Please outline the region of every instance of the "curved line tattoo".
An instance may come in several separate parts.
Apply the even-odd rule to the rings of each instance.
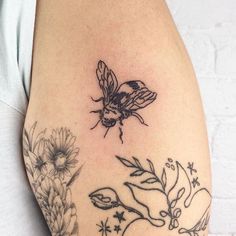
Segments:
[[[147,163],[145,166],[135,157],[128,159],[120,156],[116,156],[117,160],[124,166],[130,170],[130,178],[140,179],[139,184],[135,184],[128,181],[123,183],[129,190],[133,199],[137,206],[134,208],[122,202],[116,190],[111,187],[106,187],[98,189],[90,194],[89,195],[91,201],[95,207],[104,210],[109,214],[115,209],[122,209],[127,210],[126,215],[129,222],[122,222],[117,226],[119,231],[114,234],[124,236],[129,232],[130,226],[141,220],[149,222],[152,227],[158,228],[167,226],[169,230],[176,230],[180,234],[187,234],[190,236],[199,236],[199,232],[205,232],[209,221],[210,215],[211,196],[210,191],[203,187],[193,190],[194,186],[190,179],[195,177],[194,175],[198,172],[183,166],[179,161],[174,161],[169,157],[159,176],[152,161],[147,158]],[[192,220],[190,228],[180,224],[180,219],[184,217],[184,213],[188,208],[191,212],[192,205],[202,199],[203,195],[208,196],[206,206],[200,205],[202,213],[197,220]],[[159,208],[155,209],[148,200],[148,194],[154,194],[158,204],[156,204]],[[171,171],[176,175],[175,179],[169,177]],[[133,217],[128,217],[131,212]],[[122,215],[126,214],[123,210]],[[160,203],[161,199],[163,200],[161,205]],[[108,233],[112,235],[112,231]]]
[[[137,199],[135,195],[132,187],[135,187],[141,190],[148,191],[160,191],[161,193],[165,193],[163,192],[159,189],[157,188],[153,188],[147,189],[131,183],[127,182],[125,182],[124,185],[128,187],[131,192],[133,199],[139,204],[145,208],[146,208],[148,215],[149,218],[153,220],[157,221],[161,224],[154,223],[152,224],[158,227],[164,226],[165,222],[164,220],[160,218],[156,218],[151,216],[149,207],[147,206]]]

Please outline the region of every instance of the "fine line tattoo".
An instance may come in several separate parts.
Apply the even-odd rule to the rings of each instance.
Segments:
[[[46,137],[46,129],[36,134],[36,130],[37,122],[28,130],[24,129],[23,134],[23,151],[27,174],[39,205],[43,213],[47,223],[53,236],[67,235],[70,236],[77,236],[79,231],[77,220],[76,206],[71,199],[71,186],[78,177],[82,167],[80,167],[76,170],[74,170],[78,161],[77,157],[79,152],[79,148],[75,147],[76,138],[68,128],[53,129],[49,137]]]
[[[153,102],[154,102],[157,96],[157,93],[150,91],[143,82],[139,80],[135,80],[129,81],[122,83],[119,87],[117,77],[112,70],[108,68],[106,64],[102,61],[99,61],[97,67],[96,74],[99,84],[101,91],[102,89],[103,96],[98,99],[91,99],[95,102],[99,102],[102,101],[103,108],[98,110],[91,111],[91,113],[95,113],[99,114],[99,119],[95,125],[90,129],[94,129],[100,122],[107,129],[104,135],[104,139],[105,138],[110,128],[115,127],[118,122],[120,135],[118,136],[123,144],[123,132],[122,128],[124,120],[132,116],[137,118],[140,123],[147,126],[147,125],[142,117],[137,111],[140,109],[144,108]]]
[[[115,234],[124,236],[128,233],[131,226],[139,221],[147,221],[151,227],[157,228],[166,226],[169,231],[177,230],[178,234],[185,234],[191,236],[199,236],[205,233],[209,221],[210,215],[211,195],[207,188],[199,188],[200,184],[193,184],[191,180],[198,179],[198,177],[192,177],[193,171],[169,157],[163,168],[159,175],[152,161],[148,159],[144,166],[136,157],[129,159],[118,156],[115,157],[127,168],[131,170],[130,174],[130,178],[135,178],[135,184],[128,181],[123,183],[129,190],[134,201],[139,207],[134,208],[121,201],[117,191],[114,188],[108,187],[99,188],[88,195],[94,207],[107,211],[107,214],[112,216],[119,221],[114,224]],[[156,200],[156,203],[148,202],[149,196]],[[192,211],[196,205],[198,209],[197,213]],[[189,216],[194,214],[193,220],[189,220]],[[197,173],[196,167],[194,173]],[[113,226],[110,224],[109,229]]]
[[[102,236],[107,236],[109,232],[110,233],[111,233],[111,229],[109,225],[108,224],[108,219],[107,217],[106,221],[101,221],[99,225],[98,223],[97,225],[99,229],[98,232],[102,232],[101,233]]]

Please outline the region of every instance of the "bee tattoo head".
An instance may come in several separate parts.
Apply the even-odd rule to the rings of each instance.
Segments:
[[[123,130],[122,132],[123,120],[124,120],[132,116],[136,117],[142,125],[147,125],[141,115],[137,113],[138,110],[144,108],[153,102],[157,98],[157,93],[150,91],[142,81],[138,80],[134,80],[125,82],[118,86],[118,81],[113,71],[107,67],[107,66],[103,61],[99,61],[97,66],[96,73],[99,85],[103,95],[98,99],[91,99],[95,102],[102,102],[103,108],[98,110],[91,111],[91,113],[99,113],[99,119],[97,123],[90,129],[94,129],[100,123],[107,129],[104,136],[105,138],[110,128],[119,125],[120,135],[120,139],[123,144]]]

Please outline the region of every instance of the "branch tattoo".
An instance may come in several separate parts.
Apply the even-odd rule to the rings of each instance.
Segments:
[[[68,128],[53,129],[48,139],[46,136],[46,129],[37,134],[35,133],[37,122],[35,122],[28,132],[25,128],[23,134],[23,151],[27,174],[39,205],[43,213],[47,223],[53,236],[67,235],[70,236],[77,236],[79,231],[77,220],[76,206],[71,199],[71,186],[79,176],[81,169],[81,167],[73,171],[78,161],[77,157],[79,152],[79,148],[74,146],[76,138]]]
[[[114,235],[120,235],[124,236],[130,231],[132,232],[131,226],[139,222],[144,221],[148,222],[150,226],[156,229],[167,226],[169,231],[177,230],[178,234],[185,234],[191,236],[198,236],[206,231],[210,216],[211,195],[208,189],[200,187],[200,183],[197,187],[193,180],[199,177],[193,177],[193,171],[194,163],[192,163],[192,168],[186,167],[171,158],[168,159],[159,175],[152,161],[148,159],[145,167],[135,156],[130,159],[116,156],[117,160],[126,168],[130,169],[130,178],[134,179],[135,183],[129,181],[122,183],[128,188],[137,207],[133,207],[129,206],[122,201],[117,191],[111,187],[103,187],[96,190],[89,194],[89,198],[94,206],[102,210],[107,211],[107,218],[101,221],[100,226],[98,223],[98,231],[101,236]],[[193,210],[197,205],[198,212],[194,212],[194,218],[191,222],[188,217],[193,214]],[[149,196],[158,201],[153,203],[148,201]],[[113,223],[109,223],[109,219],[113,220]],[[202,201],[203,197],[205,199],[204,204]],[[195,175],[197,172],[196,167],[195,169]]]
[[[150,91],[142,81],[138,80],[134,80],[122,83],[119,87],[118,85],[118,81],[113,71],[107,67],[107,66],[103,61],[99,61],[97,67],[96,73],[100,88],[102,91],[103,96],[98,99],[91,99],[95,102],[99,102],[102,101],[103,108],[98,110],[91,111],[91,113],[95,113],[99,114],[99,121],[90,129],[94,129],[100,122],[107,129],[104,135],[104,139],[110,129],[118,124],[120,133],[119,138],[123,144],[123,132],[122,128],[124,120],[132,116],[137,118],[140,123],[144,125],[147,125],[141,115],[137,111],[144,108],[153,102],[154,102],[157,96],[157,93]]]

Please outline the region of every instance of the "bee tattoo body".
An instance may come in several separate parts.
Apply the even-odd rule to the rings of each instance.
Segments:
[[[123,133],[122,128],[123,124],[123,120],[128,118],[132,116],[136,117],[142,125],[147,125],[141,115],[137,114],[137,110],[141,109],[149,105],[156,99],[157,95],[155,92],[150,91],[142,81],[138,80],[134,80],[122,83],[119,87],[118,82],[116,77],[113,71],[109,69],[103,61],[99,61],[96,72],[97,78],[101,89],[103,93],[102,97],[96,100],[92,98],[93,102],[98,102],[102,101],[103,105],[103,108],[99,110],[91,111],[91,113],[99,113],[99,119],[95,126],[90,129],[93,129],[101,122],[102,125],[107,128],[107,130],[104,136],[105,137],[111,127],[113,127],[118,124],[121,126],[119,127],[120,133],[120,139],[123,144],[123,138],[122,140]]]

